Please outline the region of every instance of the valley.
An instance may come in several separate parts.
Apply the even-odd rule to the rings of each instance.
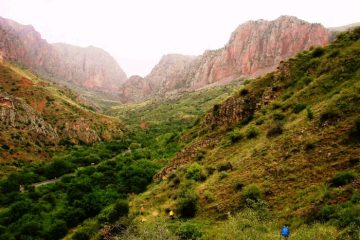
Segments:
[[[224,48],[206,51],[201,57],[176,54],[165,55],[147,77],[133,76],[128,78],[111,56],[103,50],[93,47],[83,48],[62,44],[49,44],[31,27],[0,18],[0,175],[0,240],[72,239],[76,240],[117,239],[172,239],[177,240],[200,239],[278,239],[280,227],[287,223],[291,229],[291,239],[304,240],[310,239],[349,240],[360,239],[360,28],[334,33],[318,24],[310,24],[295,17],[283,16],[273,21],[258,20],[246,22],[237,28]]]

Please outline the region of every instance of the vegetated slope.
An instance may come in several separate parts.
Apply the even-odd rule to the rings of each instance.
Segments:
[[[132,138],[144,143],[155,148],[150,152],[158,152],[159,149],[164,149],[164,153],[158,156],[158,159],[166,158],[173,156],[173,150],[180,150],[179,137],[184,130],[188,129],[206,112],[215,104],[219,103],[234,93],[236,85],[241,84],[241,81],[236,81],[232,84],[227,86],[217,87],[197,91],[193,91],[178,93],[165,98],[154,98],[150,100],[139,103],[130,103],[114,106],[105,113],[117,117],[127,124],[132,133]],[[171,149],[170,154],[165,153]]]
[[[311,46],[322,46],[327,44],[333,39],[333,34],[320,24],[312,24],[291,16],[282,16],[272,21],[261,20],[253,21],[249,21],[240,25],[232,34],[227,44],[222,48],[215,50],[206,50],[202,56],[188,56],[177,54],[170,54],[163,56],[159,63],[155,66],[149,75],[142,79],[130,79],[121,87],[120,92],[122,100],[134,101],[145,99],[152,95],[157,94],[163,95],[168,92],[177,91],[180,89],[198,89],[210,85],[217,85],[229,83],[231,81],[240,78],[253,78],[274,70],[281,60],[285,60],[304,50],[308,50]]]
[[[62,149],[67,145],[78,144],[82,143],[89,144],[104,140],[122,137],[124,133],[125,127],[119,120],[93,112],[84,105],[78,103],[78,97],[75,93],[64,87],[61,87],[51,82],[42,79],[28,70],[9,64],[5,63],[0,65],[0,138],[1,142],[0,149],[0,162],[4,163],[8,163],[14,160],[24,161],[37,160],[42,160],[48,158],[50,152]]]
[[[103,50],[92,46],[84,48],[65,44],[50,44],[30,25],[23,25],[11,20],[0,17],[0,58],[23,65],[44,77],[48,78],[53,81],[64,83],[68,85],[80,87],[83,90],[100,91],[109,93],[117,91],[118,87],[127,79],[126,75],[115,60],[110,54]]]
[[[164,216],[169,209],[175,209],[178,217],[195,218],[193,222],[198,223],[201,230],[211,240],[209,233],[217,234],[216,239],[228,239],[218,235],[216,225],[210,226],[203,223],[227,217],[227,213],[234,213],[249,208],[263,212],[268,208],[275,221],[286,220],[296,227],[303,223],[324,222],[329,221],[337,227],[347,229],[340,234],[356,240],[359,232],[360,149],[360,27],[352,32],[340,34],[335,42],[326,48],[316,48],[299,54],[294,58],[280,64],[276,71],[252,81],[239,90],[234,96],[217,105],[193,128],[181,138],[187,145],[173,159],[170,164],[155,176],[155,182],[148,191],[133,200],[132,206],[138,206],[142,203],[146,204],[148,221],[156,215]],[[267,227],[253,231],[265,236]],[[339,232],[335,232],[327,238],[335,239]],[[247,222],[250,227],[257,223]],[[246,227],[238,231],[246,231]]]

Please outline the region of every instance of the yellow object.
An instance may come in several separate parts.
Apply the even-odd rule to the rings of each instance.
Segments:
[[[174,212],[171,210],[169,214],[169,216],[174,216]]]

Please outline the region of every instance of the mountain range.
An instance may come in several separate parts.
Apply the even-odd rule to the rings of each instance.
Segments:
[[[280,62],[293,56],[297,53],[315,46],[322,46],[328,44],[334,37],[336,31],[327,29],[320,24],[313,24],[291,16],[282,16],[272,21],[263,20],[251,21],[242,24],[232,33],[228,42],[224,47],[216,50],[208,50],[199,56],[189,56],[178,54],[165,54],[160,61],[146,77],[134,76],[127,77],[125,73],[111,55],[101,49],[91,46],[84,48],[61,43],[48,44],[32,26],[20,24],[8,19],[0,18],[0,58],[17,63],[29,68],[42,76],[64,84],[86,90],[110,93],[123,102],[139,101],[154,96],[162,96],[186,90],[194,90],[209,86],[225,84],[240,78],[254,78],[264,73],[274,70]]]

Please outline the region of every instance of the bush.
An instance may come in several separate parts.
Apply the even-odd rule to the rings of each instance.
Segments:
[[[202,166],[197,163],[193,163],[187,170],[185,175],[187,179],[191,179],[197,181],[204,181],[206,178],[206,176],[202,167]]]
[[[294,113],[298,113],[302,111],[302,110],[306,108],[306,104],[298,103],[294,105],[292,111]]]
[[[242,190],[242,193],[245,200],[248,199],[250,199],[254,201],[258,201],[262,199],[262,192],[260,188],[256,185],[252,184],[247,186]]]
[[[227,177],[228,177],[228,173],[223,171],[219,173],[219,179],[221,180]]]
[[[308,152],[314,149],[315,149],[315,144],[313,143],[306,143],[304,149],[307,153]]]
[[[279,121],[284,119],[285,117],[285,115],[283,113],[277,112],[273,114],[273,118],[275,121]]]
[[[124,200],[119,200],[112,206],[106,209],[101,213],[99,217],[99,221],[103,223],[113,223],[119,219],[120,217],[127,216],[129,211],[129,206],[128,201]]]
[[[306,109],[307,113],[307,117],[310,121],[311,120],[314,118],[314,114],[311,108],[312,107],[308,107]]]
[[[244,138],[243,134],[239,131],[241,130],[236,129],[230,133],[229,136],[232,143],[235,143],[239,141]]]
[[[244,88],[240,90],[240,96],[245,96],[249,93],[248,89]]]
[[[247,140],[248,139],[256,138],[258,135],[258,130],[255,128],[250,128],[246,133]]]
[[[351,183],[354,179],[355,178],[354,173],[350,172],[339,172],[333,177],[331,181],[331,185],[337,187],[345,185]]]
[[[229,162],[225,162],[227,163],[221,163],[217,165],[217,169],[219,172],[224,171],[233,170],[233,167],[231,163]]]
[[[319,57],[323,55],[325,51],[324,48],[320,47],[315,48],[312,52],[312,54],[311,54],[313,58],[315,58]]]
[[[180,240],[194,240],[199,239],[202,235],[202,234],[199,230],[198,226],[194,224],[189,223],[185,223],[180,226],[176,233]]]
[[[50,228],[46,234],[47,235],[49,239],[60,239],[66,235],[68,230],[66,222],[62,220],[55,220],[55,221],[50,227]]]
[[[281,125],[277,124],[276,125],[272,127],[268,130],[267,135],[268,138],[277,136],[282,134],[283,133],[283,129],[282,129]]]
[[[240,181],[236,181],[233,185],[234,189],[238,191],[242,190],[244,186],[244,184]]]
[[[73,240],[89,240],[90,238],[90,234],[86,231],[79,231],[75,233],[72,237]]]
[[[181,217],[186,218],[191,218],[195,216],[197,209],[197,201],[198,199],[196,193],[190,190],[186,190],[180,197],[178,200],[177,205],[177,211]]]

